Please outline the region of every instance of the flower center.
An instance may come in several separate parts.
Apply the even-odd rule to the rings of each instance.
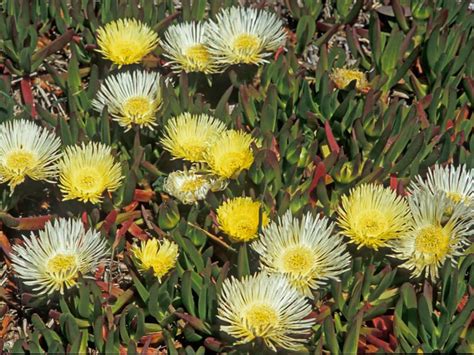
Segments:
[[[87,168],[79,171],[76,179],[76,185],[77,189],[85,193],[95,193],[101,189],[102,183],[102,178],[95,169],[91,168]]]
[[[199,65],[204,65],[208,64],[210,60],[210,56],[208,51],[206,47],[202,44],[196,44],[186,49],[185,54],[188,57]]]
[[[21,149],[14,151],[10,152],[6,157],[6,164],[5,164],[8,169],[17,171],[22,172],[26,170],[33,165],[36,160],[34,153]]]
[[[359,227],[363,232],[365,234],[369,237],[375,237],[380,235],[384,233],[387,229],[387,223],[386,219],[383,214],[379,211],[374,209],[370,209],[365,211],[361,211],[361,215],[360,215],[358,223]]]
[[[155,275],[159,278],[163,277],[164,276],[174,267],[175,263],[175,259],[170,256],[164,255],[160,255],[159,259],[158,257],[157,257],[150,261],[150,263]]]
[[[150,100],[146,97],[142,96],[138,96],[136,97],[132,97],[126,100],[123,106],[124,115],[131,118],[134,123],[142,123],[141,121],[147,118],[151,111],[151,104]]]
[[[131,58],[136,56],[135,51],[136,43],[134,43],[130,41],[124,41],[123,39],[119,39],[121,40],[117,42],[112,46],[113,53],[115,57],[119,58],[123,61],[128,61],[130,57]]]
[[[206,181],[203,177],[197,176],[196,177],[191,179],[186,179],[188,180],[184,181],[181,187],[181,191],[186,192],[193,192],[201,188],[206,182]]]
[[[415,243],[415,247],[418,252],[425,254],[433,254],[439,257],[446,255],[449,249],[449,240],[450,240],[448,232],[440,226],[427,226],[420,230],[416,238]]]
[[[244,165],[247,157],[244,153],[232,151],[224,154],[220,160],[222,165],[222,171],[224,176],[230,178],[232,177],[241,170],[246,167]]]
[[[279,318],[277,313],[274,308],[266,304],[256,303],[250,305],[244,313],[244,320],[247,324],[248,328],[252,330],[255,336],[260,336],[264,335],[267,330],[278,326]]]
[[[309,249],[302,246],[296,246],[287,249],[282,255],[283,271],[296,274],[302,274],[306,273],[310,271],[313,265],[314,255]]]
[[[463,202],[465,201],[465,197],[461,194],[456,192],[447,192],[446,194],[447,196],[452,202],[457,203]]]
[[[50,259],[47,263],[47,268],[49,272],[54,273],[66,272],[67,271],[76,268],[77,264],[75,256],[70,254],[56,254],[55,256]]]
[[[238,51],[249,52],[255,52],[259,51],[260,45],[260,40],[257,36],[250,34],[245,34],[245,33],[237,36],[234,40],[233,44],[234,48]]]

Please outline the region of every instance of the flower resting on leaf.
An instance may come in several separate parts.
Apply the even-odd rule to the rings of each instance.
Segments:
[[[102,194],[106,191],[116,191],[120,186],[123,178],[120,163],[115,163],[110,147],[100,143],[90,142],[91,143],[67,147],[64,155],[59,163],[60,176],[59,185],[60,189],[63,194],[63,200],[67,200],[76,199],[83,202],[99,203],[102,199]]]
[[[217,63],[224,65],[240,64],[240,63],[260,65],[268,61],[265,59],[285,43],[286,37],[282,22],[276,15],[264,10],[258,10],[254,8],[232,7],[221,11],[216,17],[216,21],[208,24],[208,41],[209,51],[215,59]]]
[[[12,191],[28,177],[34,180],[41,180],[51,182],[57,175],[57,166],[55,164],[61,155],[59,151],[61,143],[58,137],[32,122],[21,119],[16,119],[4,123],[0,125],[0,183],[8,183]]]
[[[99,47],[98,51],[107,59],[118,65],[119,67],[130,64],[139,63],[143,57],[155,49],[159,42],[158,35],[146,25],[135,19],[119,19],[109,23],[97,30],[97,42]]]
[[[452,264],[456,264],[455,258],[461,255],[464,247],[469,244],[468,237],[473,234],[472,227],[474,223],[474,210],[464,204],[453,204],[445,194],[439,193],[433,195],[425,191],[409,198],[409,203],[413,219],[407,232],[398,240],[393,241],[392,245],[394,252],[393,257],[404,261],[401,267],[409,269],[413,277],[426,276],[435,281],[438,277],[438,270],[448,259]],[[450,206],[450,214],[445,213]]]
[[[152,269],[155,276],[160,280],[172,269],[176,266],[176,263],[179,253],[178,245],[165,239],[161,243],[156,239],[149,239],[141,244],[140,248],[136,245],[132,247],[132,253],[135,258],[137,265],[141,272],[145,272]]]
[[[25,284],[31,287],[40,294],[50,294],[57,291],[63,294],[65,290],[75,285],[80,273],[85,274],[94,271],[100,261],[109,256],[110,249],[107,245],[106,239],[102,237],[100,233],[92,229],[86,231],[80,220],[60,218],[51,222],[47,222],[44,229],[40,231],[38,239],[32,232],[30,237],[24,237],[24,245],[13,245],[12,262],[13,268],[18,278],[22,279]]]
[[[226,279],[223,284],[221,293],[218,298],[218,316],[225,324],[221,326],[221,330],[237,339],[236,345],[248,343],[254,341],[257,337],[262,339],[266,346],[274,351],[280,348],[292,351],[304,351],[304,344],[307,340],[301,335],[310,334],[315,319],[307,318],[311,312],[311,306],[288,282],[282,275],[268,275],[264,273],[260,273],[253,276],[244,276],[240,281],[233,277]]]
[[[161,44],[165,51],[164,55],[171,60],[173,70],[178,72],[182,70],[186,72],[202,72],[206,74],[217,73],[218,67],[211,55],[205,42],[205,33],[207,25],[195,22],[183,23],[170,26],[165,33],[165,41]]]
[[[368,91],[370,87],[365,74],[361,71],[355,69],[339,68],[335,68],[330,75],[331,80],[333,81],[338,89],[343,89],[347,87],[353,80],[356,80],[356,89],[360,91]]]
[[[388,246],[388,241],[398,238],[407,231],[411,220],[409,208],[406,200],[402,197],[397,195],[395,191],[376,184],[364,184],[352,189],[349,195],[342,196],[342,203],[338,210],[338,224],[341,230],[341,233],[349,238],[351,242],[357,244],[359,248],[363,246],[377,250],[378,248]]]
[[[250,168],[254,160],[254,156],[251,147],[251,143],[253,142],[253,138],[247,133],[240,131],[229,130],[220,135],[208,148],[205,154],[205,160],[212,172],[213,173],[224,178],[231,179],[237,178],[242,171]]]
[[[342,238],[333,234],[334,224],[329,222],[327,218],[313,217],[309,212],[301,219],[294,218],[290,210],[277,222],[272,222],[263,230],[259,239],[250,245],[260,256],[260,263],[263,270],[269,273],[276,273],[285,276],[291,284],[304,296],[312,298],[312,291],[329,279],[338,280],[339,275],[347,270],[351,259],[345,248]]]
[[[161,105],[162,101],[160,82],[160,74],[151,72],[139,71],[121,73],[107,78],[101,87],[96,98],[92,103],[95,110],[101,113],[106,105],[109,112],[113,119],[128,131],[135,125],[152,129],[156,122],[156,113]]]
[[[225,132],[226,128],[223,122],[211,116],[204,114],[198,114],[184,113],[171,119],[166,123],[164,137],[160,140],[164,148],[170,152],[173,157],[193,162],[201,162],[205,159],[204,155],[209,145]]]
[[[257,235],[260,222],[260,214],[261,216],[261,226],[264,227],[268,224],[268,214],[264,211],[260,212],[261,206],[260,202],[254,201],[249,197],[237,197],[223,202],[217,210],[217,221],[220,229],[228,235],[233,241],[240,242],[247,242],[257,238]]]

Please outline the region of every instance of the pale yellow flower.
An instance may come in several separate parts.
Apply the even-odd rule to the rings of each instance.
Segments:
[[[161,243],[156,239],[148,239],[147,241],[143,242],[140,247],[136,246],[133,246],[132,251],[140,271],[145,272],[152,269],[155,276],[160,280],[171,270],[175,267],[179,253],[178,245],[165,239]]]

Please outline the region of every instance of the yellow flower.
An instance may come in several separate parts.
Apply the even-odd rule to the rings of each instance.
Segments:
[[[233,241],[240,242],[247,242],[256,238],[257,236],[260,219],[260,211],[261,205],[259,201],[254,201],[249,197],[238,197],[233,199],[225,201],[217,210],[217,219],[220,229],[226,233]],[[262,211],[261,219],[261,226],[264,227],[269,223],[267,212]]]
[[[114,163],[114,159],[111,152],[111,148],[100,143],[95,143],[91,142],[86,145],[67,147],[64,155],[59,164],[60,176],[60,181],[59,186],[63,195],[63,200],[77,199],[83,202],[99,203],[105,190],[114,191],[118,189],[123,178],[121,174],[121,167],[119,163]]]
[[[457,264],[455,258],[463,254],[462,250],[465,246],[470,244],[468,237],[473,234],[472,228],[474,224],[474,210],[465,204],[459,203],[454,205],[445,194],[441,193],[432,194],[425,191],[409,198],[409,203],[413,218],[410,228],[399,240],[393,241],[392,246],[395,253],[393,257],[406,261],[400,266],[410,270],[414,278],[425,274],[433,280],[438,279],[438,270],[448,259],[453,265]],[[450,214],[445,212],[450,208]]]
[[[210,145],[205,155],[205,159],[211,170],[215,174],[227,178],[236,178],[244,170],[249,169],[254,160],[254,156],[250,147],[253,139],[249,134],[239,131],[230,130],[224,133]]]
[[[288,282],[282,275],[268,275],[264,272],[253,276],[245,276],[240,281],[232,277],[225,280],[222,286],[222,291],[218,298],[218,317],[226,324],[221,326],[221,330],[237,339],[236,345],[252,342],[258,337],[273,351],[277,351],[277,347],[296,352],[305,350],[304,345],[311,333],[311,328],[314,324],[314,319],[307,318],[311,312],[311,306]]]
[[[207,74],[215,73],[219,70],[211,55],[205,42],[205,31],[207,26],[200,23],[191,22],[174,25],[168,28],[164,35],[165,41],[161,44],[165,51],[164,55],[170,59],[173,69],[178,72],[182,70],[186,72],[203,72]]]
[[[106,240],[96,231],[91,229],[86,231],[81,221],[77,220],[60,218],[52,222],[47,222],[44,229],[39,232],[39,239],[32,232],[30,238],[24,237],[24,245],[13,245],[12,262],[13,268],[17,276],[28,286],[34,286],[33,290],[41,294],[50,294],[58,290],[62,295],[65,290],[75,285],[80,273],[85,274],[94,270],[99,262],[110,254]]]
[[[283,23],[276,15],[264,10],[258,10],[254,8],[232,7],[233,8],[223,9],[216,17],[216,22],[210,22],[208,26],[208,44],[210,52],[214,56],[217,63],[226,65],[243,63],[250,64],[262,64],[268,61],[265,59],[286,42],[286,35],[283,29]]]
[[[314,217],[309,213],[300,220],[293,217],[289,210],[277,223],[273,222],[264,229],[259,239],[250,245],[260,256],[261,269],[269,273],[276,273],[285,276],[293,287],[297,289],[303,296],[313,298],[312,290],[316,289],[326,281],[330,279],[337,280],[340,275],[347,270],[351,259],[350,254],[346,253],[346,248],[339,236],[333,234],[334,224],[329,222],[327,218]]]
[[[6,122],[0,125],[0,183],[8,183],[12,191],[28,177],[34,180],[42,180],[50,182],[57,176],[57,167],[55,163],[61,156],[59,149],[61,145],[60,139],[45,129],[38,126],[33,122],[20,119]]]
[[[362,91],[366,91],[370,88],[365,73],[355,69],[339,68],[335,68],[330,76],[331,79],[335,84],[338,89],[343,89],[347,87],[353,80],[356,80],[356,86],[357,90]]]
[[[158,35],[146,25],[135,19],[121,19],[113,21],[98,29],[97,34],[97,42],[100,49],[98,50],[103,56],[119,66],[130,64],[139,63],[143,57],[156,48],[159,42]]]
[[[160,85],[160,74],[156,73],[140,71],[122,73],[107,78],[97,94],[97,98],[92,101],[92,105],[96,111],[101,112],[106,105],[113,119],[128,131],[134,125],[145,127],[152,129],[156,122],[156,113],[162,103],[162,99]]]
[[[169,120],[165,127],[164,137],[160,140],[164,148],[172,154],[174,158],[178,158],[194,162],[200,162],[204,161],[204,154],[209,145],[217,139],[226,129],[225,124],[221,121],[211,116],[204,114],[198,114],[184,113]]]
[[[149,239],[142,243],[141,247],[135,246],[132,247],[132,252],[135,258],[140,271],[146,272],[150,269],[152,269],[156,277],[160,280],[172,269],[175,267],[179,252],[178,245],[165,239],[161,243],[156,239]]]
[[[349,197],[345,196],[342,197],[342,205],[338,210],[338,223],[342,233],[349,238],[351,242],[358,244],[358,248],[365,246],[377,250],[378,248],[387,246],[388,241],[398,238],[408,230],[410,219],[410,213],[408,205],[406,201],[403,197],[397,195],[395,191],[385,188],[381,185],[369,184],[364,184],[351,190]]]

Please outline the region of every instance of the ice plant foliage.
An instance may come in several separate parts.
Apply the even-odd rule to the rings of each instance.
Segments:
[[[160,280],[171,270],[175,267],[179,253],[179,249],[176,243],[168,241],[166,239],[161,242],[156,239],[148,239],[147,241],[143,242],[140,247],[136,246],[133,246],[132,251],[136,261],[137,265],[142,272],[146,272],[150,269],[152,269],[154,275]]]
[[[266,59],[273,52],[283,45],[286,39],[286,35],[283,29],[282,21],[274,14],[267,11],[241,7],[233,7],[231,8],[222,10],[216,17],[216,21],[209,23],[208,34],[209,39],[208,42],[210,52],[214,56],[217,63],[225,65],[238,64],[242,63],[249,64],[262,64],[268,61]]]
[[[63,195],[63,200],[67,200],[76,199],[83,202],[99,203],[102,199],[102,194],[106,191],[114,191],[120,187],[123,178],[120,163],[115,163],[110,147],[100,143],[90,142],[91,143],[67,147],[64,155],[59,163],[60,177],[59,186]]]
[[[41,180],[51,182],[57,175],[57,168],[56,163],[60,156],[59,149],[61,145],[60,139],[45,129],[40,127],[33,122],[28,121],[21,119],[16,119],[4,123],[0,125],[0,183],[8,183],[12,191],[28,177],[33,180]]]
[[[302,295],[313,298],[312,291],[329,279],[338,280],[339,275],[346,271],[350,263],[351,258],[347,251],[342,239],[334,233],[334,224],[329,222],[327,218],[313,217],[309,212],[301,219],[294,218],[289,210],[278,222],[271,222],[262,232],[261,237],[250,245],[259,255],[262,269],[269,273],[281,274],[287,278],[291,285],[297,289]]]
[[[414,181],[410,185],[411,193],[417,194],[423,191],[426,191],[433,195],[439,192],[445,193],[448,198],[454,203],[464,203],[468,205],[474,205],[474,169],[469,169],[464,165],[457,167],[450,165],[443,167],[439,165],[435,165],[433,169],[429,169],[425,180],[419,175],[416,176]]]
[[[305,319],[311,313],[311,307],[308,303],[288,282],[282,275],[268,275],[264,272],[256,275],[243,277],[240,281],[232,277],[225,280],[222,287],[222,291],[218,299],[218,317],[226,324],[221,326],[221,330],[237,339],[236,345],[252,342],[258,337],[271,349],[275,351],[280,348],[292,351],[302,351],[304,348],[303,344],[308,341],[301,336],[309,335],[315,319]]]
[[[240,131],[229,130],[217,138],[208,148],[205,153],[205,161],[209,166],[211,171],[215,174],[224,178],[232,179],[237,177],[242,171],[250,168],[254,160],[254,156],[251,147],[251,143],[253,142],[253,138],[247,133]]]
[[[352,81],[356,80],[356,88],[360,91],[364,91],[369,89],[369,84],[366,77],[366,74],[356,69],[340,68],[335,68],[330,76],[331,79],[335,84],[338,89],[343,89],[347,87]]]
[[[139,63],[143,57],[156,48],[159,42],[158,35],[148,26],[135,19],[121,19],[113,21],[98,29],[97,34],[97,42],[99,47],[98,51],[107,59],[118,65],[119,67],[130,64]]]
[[[404,261],[401,266],[410,270],[413,277],[426,276],[435,281],[438,277],[438,270],[447,260],[456,265],[456,257],[460,256],[465,246],[469,244],[468,237],[473,234],[474,212],[472,208],[461,203],[453,205],[447,196],[441,193],[431,194],[425,191],[409,198],[409,203],[413,219],[407,232],[403,234],[399,240],[393,241],[394,257]]]
[[[32,233],[29,238],[24,236],[24,245],[14,245],[12,256],[13,268],[18,276],[26,285],[31,286],[38,295],[53,293],[59,291],[62,295],[65,290],[76,284],[79,273],[84,275],[94,270],[100,261],[109,256],[109,250],[106,239],[101,236],[99,232],[91,229],[86,231],[80,220],[61,218],[52,222],[47,222],[44,229],[39,232],[39,238]]]
[[[266,226],[269,222],[267,213],[261,209],[261,205],[259,201],[254,201],[249,197],[239,197],[225,201],[217,210],[217,219],[220,229],[228,235],[233,241],[240,242],[247,242],[257,238],[258,228],[261,222],[262,227]]]
[[[357,244],[359,248],[363,246],[377,250],[378,248],[387,246],[389,241],[397,238],[404,234],[408,229],[410,221],[410,213],[408,205],[405,199],[401,196],[397,196],[396,192],[380,185],[370,184],[363,184],[351,190],[349,196],[345,195],[342,198],[342,203],[338,210],[338,224],[341,230],[341,233],[349,238],[351,242]]]
[[[205,161],[205,153],[209,146],[221,135],[225,132],[226,128],[225,124],[216,118],[205,114],[200,114],[196,115],[189,113],[184,113],[171,119],[166,123],[164,135],[161,140],[161,143],[165,149],[171,153],[173,157],[193,162],[201,162]]]
[[[173,25],[168,28],[164,35],[165,39],[161,45],[165,51],[164,55],[171,60],[171,64],[173,69],[178,72],[182,70],[186,72],[202,72],[206,74],[216,73],[219,69],[209,51],[206,41],[205,33],[207,28],[206,24],[194,22],[190,22]]]
[[[107,78],[101,87],[96,98],[91,102],[96,111],[101,112],[106,105],[108,112],[120,125],[128,130],[134,125],[142,127],[152,128],[156,123],[156,114],[162,102],[162,98],[160,84],[160,74],[155,72],[135,71],[121,73]]]

